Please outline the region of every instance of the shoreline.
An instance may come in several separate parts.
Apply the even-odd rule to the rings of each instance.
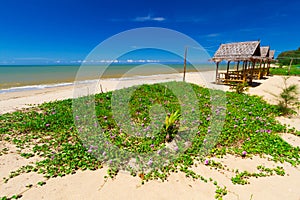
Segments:
[[[35,90],[49,88],[63,87],[64,86],[74,85],[75,81],[77,83],[84,84],[89,82],[93,82],[98,81],[98,79],[89,79],[77,81],[75,77],[74,80],[68,80],[61,82],[42,82],[39,84],[26,84],[17,86],[13,86],[6,88],[0,88],[0,94],[14,92],[24,91],[31,90]],[[114,76],[105,76],[100,79],[99,80],[117,80],[136,79],[140,79],[146,77],[153,77],[174,74],[182,74],[182,72],[175,72],[173,73],[152,74],[138,75],[131,75],[127,76],[123,74],[117,74]],[[207,70],[209,69],[201,71],[193,70],[188,71],[185,73],[201,73],[210,71],[214,71],[212,70]]]
[[[28,90],[15,91],[3,93],[0,93],[0,114],[11,112],[24,108],[26,108],[46,102],[68,99],[74,97],[74,87],[79,88],[90,88],[91,94],[103,92],[107,92],[132,86],[136,85],[147,84],[151,84],[163,82],[174,81],[182,81],[183,77],[183,73],[173,73],[171,74],[161,74],[146,76],[136,76],[120,78],[112,78],[97,80],[88,80],[76,83],[72,83],[69,85],[59,85],[55,87],[45,87],[35,88]],[[215,71],[205,71],[201,72],[186,72],[186,81],[192,83],[200,85],[211,88],[220,89],[226,90],[227,86],[217,85],[212,84],[215,76]]]

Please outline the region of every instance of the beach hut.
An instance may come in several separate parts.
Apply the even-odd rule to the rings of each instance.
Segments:
[[[267,69],[266,64],[267,64],[269,60],[269,56],[270,48],[269,46],[261,46],[260,49],[261,58],[257,66],[254,70],[253,75],[254,73],[253,78],[256,79],[261,79],[265,74],[266,76]]]
[[[212,59],[216,64],[216,84],[234,84],[247,82],[252,83],[254,69],[257,62],[260,62],[261,58],[260,41],[249,41],[245,42],[237,42],[233,43],[221,44],[217,51],[215,53]],[[223,61],[227,61],[227,66],[226,71],[219,71],[219,64]],[[235,68],[231,70],[230,63],[236,63]]]

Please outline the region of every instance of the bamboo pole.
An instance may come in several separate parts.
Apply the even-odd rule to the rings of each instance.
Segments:
[[[186,64],[187,50],[187,46],[185,49],[184,63],[184,67],[183,78],[183,82],[185,82],[186,70]]]
[[[218,83],[219,81],[218,70],[219,66],[219,62],[216,62],[216,78],[215,82]]]
[[[292,58],[289,65],[288,71],[288,75],[290,75],[291,66],[293,62],[293,58]]]

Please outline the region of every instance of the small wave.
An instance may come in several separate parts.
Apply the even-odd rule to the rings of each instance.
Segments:
[[[49,88],[60,87],[73,85],[73,83],[61,83],[57,84],[50,84],[34,85],[24,86],[8,88],[9,89],[2,89],[0,90],[0,94],[5,93],[14,92],[18,92],[32,90],[39,90]]]

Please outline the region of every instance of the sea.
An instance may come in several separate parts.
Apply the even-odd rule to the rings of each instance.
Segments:
[[[0,65],[0,94],[3,93],[21,91],[39,89],[72,85],[76,81],[98,80],[99,79],[132,77],[137,76],[143,76],[174,73],[183,72],[183,63],[178,64],[171,63],[157,64],[159,63],[151,64],[142,64],[112,64],[108,66],[104,65]],[[200,64],[196,66],[188,64],[185,71],[190,72],[215,70],[215,66],[211,64]]]

